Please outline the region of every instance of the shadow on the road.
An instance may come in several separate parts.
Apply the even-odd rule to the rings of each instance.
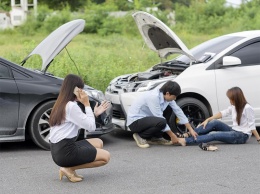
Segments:
[[[115,129],[115,130],[110,133],[110,134],[116,138],[125,139],[132,139],[132,137],[133,133],[129,131],[125,131],[121,129]]]
[[[27,150],[28,151],[38,151],[42,150],[42,151],[44,150],[38,147],[38,146],[34,144],[32,140],[25,140],[27,141],[19,142],[8,142],[0,143],[0,152],[21,151]],[[126,131],[124,131],[120,129],[115,129],[115,130],[108,134],[104,135],[100,137],[106,145],[107,144],[114,144],[118,142],[127,141],[131,141],[133,140],[132,136],[132,132]]]
[[[100,137],[103,141],[106,144],[110,144],[111,142],[111,144],[124,141],[132,141],[133,137],[132,139],[132,132],[126,131],[124,131],[120,129],[116,129],[114,130],[108,134],[104,135]]]

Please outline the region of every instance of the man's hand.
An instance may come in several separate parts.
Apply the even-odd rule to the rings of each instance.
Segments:
[[[173,132],[170,136],[172,144],[178,144],[178,138],[177,137]]]
[[[176,135],[170,130],[165,132],[169,135],[169,136],[171,139],[172,144],[178,144],[178,139]]]
[[[191,136],[195,137],[193,138],[196,139],[197,139],[198,134],[193,130],[188,131],[190,132]]]
[[[190,123],[186,123],[185,125],[186,127],[189,131],[192,137],[193,135],[194,139],[197,139],[198,134],[197,134],[191,126]]]
[[[172,144],[178,144],[179,143],[178,140],[177,136],[175,134],[175,138],[174,136],[170,138],[172,139],[171,140]]]

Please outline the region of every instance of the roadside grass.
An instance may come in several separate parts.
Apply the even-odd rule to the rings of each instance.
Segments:
[[[141,35],[134,37],[130,37],[119,35],[100,36],[95,34],[80,34],[73,39],[67,46],[54,60],[48,70],[48,72],[60,77],[65,77],[68,73],[79,74],[84,79],[85,83],[104,92],[110,81],[117,76],[147,70],[153,65],[160,63],[160,59],[157,54],[149,49],[141,38]],[[0,56],[18,64],[48,35],[40,34],[28,37],[25,37],[18,33],[1,33],[0,48]],[[201,35],[192,35],[185,32],[175,33],[181,38],[188,48],[190,48],[204,41],[214,37],[214,35],[209,36]],[[41,69],[41,58],[38,56],[32,56],[25,65],[26,68]],[[170,57],[165,60],[171,60],[171,55]]]

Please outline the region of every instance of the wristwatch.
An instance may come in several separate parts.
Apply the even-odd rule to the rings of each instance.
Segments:
[[[260,139],[258,139],[257,142],[260,143]]]

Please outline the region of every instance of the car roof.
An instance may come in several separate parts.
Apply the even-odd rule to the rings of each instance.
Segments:
[[[247,38],[252,38],[260,36],[260,30],[250,30],[252,31],[247,31],[237,32],[229,34],[226,35],[228,36],[241,36]]]

